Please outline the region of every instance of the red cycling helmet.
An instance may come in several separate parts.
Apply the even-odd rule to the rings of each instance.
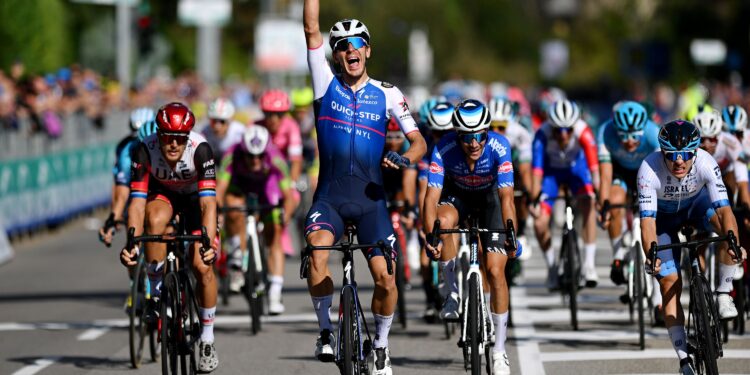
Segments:
[[[260,99],[260,104],[262,112],[285,112],[289,111],[291,106],[289,97],[284,91],[276,89],[272,89],[265,92]]]
[[[401,129],[399,124],[395,117],[391,117],[391,118],[388,123],[387,127],[387,131],[390,132],[401,132]]]
[[[195,122],[195,117],[188,107],[181,103],[175,102],[164,105],[159,109],[156,117],[156,121],[158,126],[158,130],[162,132],[167,132],[188,133],[193,129]]]

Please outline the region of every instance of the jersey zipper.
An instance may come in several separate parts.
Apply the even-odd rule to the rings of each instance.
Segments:
[[[356,134],[357,105],[356,92],[349,86],[347,86],[350,91],[351,91],[353,100],[353,115],[351,124],[352,128],[351,130],[350,149],[350,162],[349,175],[352,176],[354,168],[354,146]]]

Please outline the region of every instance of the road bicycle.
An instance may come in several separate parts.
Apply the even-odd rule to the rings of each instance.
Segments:
[[[389,215],[396,239],[400,255],[396,258],[396,285],[398,294],[397,307],[397,319],[403,328],[407,328],[406,291],[410,277],[410,269],[407,260],[406,250],[407,248],[407,233],[402,220],[402,212],[405,207],[406,202],[402,200],[396,200],[388,203]]]
[[[486,229],[478,227],[478,219],[472,214],[468,220],[470,224],[469,229],[440,229],[440,220],[435,220],[432,233],[432,246],[436,248],[441,234],[464,233],[468,235],[469,243],[469,253],[468,270],[465,276],[468,298],[461,300],[463,307],[461,314],[461,336],[457,345],[462,348],[464,360],[464,367],[466,371],[471,370],[472,375],[477,375],[481,373],[481,353],[485,353],[486,361],[486,370],[488,374],[492,373],[493,363],[492,365],[491,341],[494,336],[494,326],[489,316],[488,306],[484,298],[483,284],[479,261],[479,250],[480,234],[501,234],[507,236],[512,244],[516,243],[515,233],[512,220],[508,219],[504,229]]]
[[[726,241],[734,252],[736,262],[739,252],[736,237],[732,231],[728,231],[727,235],[697,240],[690,240],[694,230],[690,227],[686,227],[680,232],[687,238],[685,242],[662,245],[652,241],[649,252],[649,258],[652,265],[656,264],[657,251],[672,249],[687,248],[688,252],[690,268],[689,277],[689,310],[687,332],[689,347],[688,353],[692,358],[698,374],[718,375],[717,359],[723,355],[720,331],[720,321],[717,308],[711,288],[701,267],[698,248],[702,245]]]
[[[196,374],[196,346],[202,330],[197,302],[194,290],[195,281],[190,266],[190,262],[187,258],[190,242],[200,242],[204,248],[210,248],[211,242],[203,226],[200,235],[187,235],[186,231],[182,220],[177,219],[176,232],[160,235],[150,235],[134,236],[135,229],[131,227],[128,231],[127,248],[132,249],[135,244],[149,242],[159,242],[167,244],[167,252],[161,289],[159,318],[157,324],[161,349],[162,374]]]
[[[326,246],[308,246],[303,253],[300,269],[300,278],[305,279],[309,273],[309,260],[312,251],[339,251],[343,253],[342,264],[344,272],[343,277],[343,283],[340,294],[336,363],[342,375],[364,375],[370,373],[367,358],[373,348],[370,334],[358,294],[353,257],[354,251],[375,248],[380,249],[385,259],[388,274],[393,275],[393,269],[391,253],[392,249],[382,240],[375,244],[354,244],[354,238],[357,228],[351,224],[347,224],[343,240],[338,245]]]
[[[147,299],[150,299],[150,286],[146,271],[147,267],[145,260],[145,255],[143,251],[138,257],[137,264],[133,269],[130,284],[130,289],[126,303],[129,319],[129,347],[131,366],[134,368],[139,368],[142,362],[145,341],[148,340],[150,356],[153,362],[158,360],[157,354],[160,349],[157,342],[156,327],[147,323],[143,315],[143,308]]]
[[[564,189],[564,194],[562,198],[565,202],[565,215],[561,243],[561,249],[558,262],[559,284],[560,291],[564,299],[567,298],[571,317],[571,323],[574,330],[578,330],[577,301],[577,295],[580,288],[581,274],[581,258],[577,233],[574,226],[573,199],[567,189]]]
[[[631,204],[611,204],[606,199],[602,208],[602,217],[610,210],[627,209],[626,220],[627,226],[623,234],[623,245],[628,248],[627,262],[624,271],[626,272],[627,288],[626,294],[622,299],[628,303],[630,320],[631,324],[637,319],[639,338],[639,350],[645,350],[645,315],[648,314],[652,323],[654,318],[650,315],[653,310],[653,305],[651,297],[654,292],[652,278],[647,276],[644,269],[645,260],[641,241],[640,220],[637,201],[633,200]]]
[[[739,266],[743,268],[739,275],[736,275],[733,281],[733,289],[730,294],[733,300],[738,313],[736,318],[729,320],[722,321],[722,330],[723,342],[727,343],[730,330],[740,336],[745,334],[745,324],[747,319],[750,319],[750,310],[747,305],[747,298],[750,286],[750,274],[748,274],[747,260]],[[735,216],[738,227],[744,226],[744,220],[750,213],[748,207],[743,206],[733,208],[733,212]],[[730,322],[732,326],[731,330],[729,328]]]

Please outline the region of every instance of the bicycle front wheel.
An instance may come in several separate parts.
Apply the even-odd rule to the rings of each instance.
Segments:
[[[398,296],[397,299],[398,320],[403,329],[407,328],[407,322],[406,299],[405,290],[406,280],[403,256],[399,254],[396,259],[396,284]]]
[[[475,273],[470,276],[469,285],[469,301],[467,322],[468,326],[466,332],[470,347],[470,359],[471,375],[477,375],[481,374],[481,358],[483,353],[480,353],[479,345],[482,340],[482,322],[481,324],[482,315],[480,311],[481,305],[479,298],[483,298],[479,292],[479,275]]]
[[[347,287],[343,290],[341,303],[343,308],[342,319],[339,329],[340,330],[339,357],[342,375],[360,375],[360,365],[358,335],[357,312],[352,288]]]
[[[569,307],[571,315],[571,322],[573,330],[578,330],[577,305],[577,293],[579,288],[580,276],[580,267],[578,267],[578,249],[576,237],[574,231],[569,231],[565,236],[563,243],[563,249],[562,251],[565,255],[565,264],[564,271],[567,276],[566,290],[569,301]]]
[[[635,259],[634,270],[634,295],[637,301],[637,309],[639,340],[639,346],[640,350],[645,350],[645,322],[644,311],[645,307],[644,304],[645,292],[644,294],[645,286],[645,274],[643,256],[639,243],[636,243],[632,250]]]
[[[690,308],[692,316],[692,320],[695,324],[696,331],[695,335],[696,345],[695,361],[698,372],[710,375],[718,375],[717,359],[720,352],[717,321],[715,317],[711,290],[705,278],[698,276],[691,284],[690,298],[691,298]]]
[[[250,319],[250,328],[253,335],[257,334],[261,329],[262,302],[257,291],[257,285],[259,281],[256,265],[256,259],[254,255],[255,251],[251,248],[249,251],[247,258],[247,262],[248,262],[245,273],[245,284],[243,288],[247,302],[248,302]],[[252,241],[248,241],[249,245]]]
[[[148,333],[148,329],[147,325],[143,320],[143,310],[144,283],[146,276],[146,267],[142,256],[141,256],[133,274],[132,279],[130,293],[128,298],[129,316],[129,345],[131,366],[134,368],[139,368],[141,364],[145,338]]]
[[[162,367],[162,375],[167,375],[171,374],[175,375],[179,373],[178,360],[178,350],[180,337],[178,319],[173,315],[180,311],[178,280],[175,273],[169,273],[164,276],[162,287],[161,298],[160,321],[161,355]]]

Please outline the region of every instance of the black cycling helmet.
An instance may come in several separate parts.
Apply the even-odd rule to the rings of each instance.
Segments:
[[[700,130],[691,122],[684,120],[674,120],[663,125],[659,133],[658,138],[659,144],[662,152],[687,151],[695,151],[701,143]]]

